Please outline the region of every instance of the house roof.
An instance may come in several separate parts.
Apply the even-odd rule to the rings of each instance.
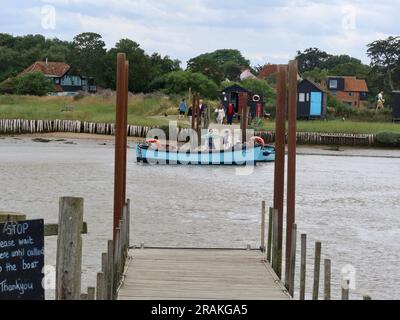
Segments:
[[[299,82],[301,83],[305,81],[306,81],[312,84],[314,87],[323,92],[327,92],[326,88],[324,88],[324,87],[309,79],[304,79]]]
[[[247,92],[250,93],[250,91],[237,84],[236,84],[229,86],[223,89],[221,92],[222,93],[226,91],[230,92],[233,91]]]
[[[355,77],[347,77],[349,78],[345,78],[345,91],[352,92],[368,92],[369,90],[367,84],[365,80],[356,79]]]
[[[331,76],[327,78],[343,78],[345,83],[345,86],[344,91],[347,92],[369,92],[369,90],[366,81],[361,79],[357,79],[355,76]]]
[[[253,79],[257,77],[253,74],[252,73],[249,69],[247,69],[245,70],[241,73],[240,78],[242,80],[249,78],[253,78]]]
[[[41,72],[45,75],[48,76],[61,77],[63,76],[69,71],[70,67],[68,64],[61,62],[51,62],[37,61],[29,67],[20,74],[24,74],[34,72]]]

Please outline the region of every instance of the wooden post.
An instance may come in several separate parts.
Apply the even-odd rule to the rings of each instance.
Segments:
[[[247,136],[248,120],[247,109],[248,109],[247,105],[248,101],[248,94],[246,93],[242,93],[240,94],[239,95],[239,104],[241,108],[241,122],[242,139],[242,143],[246,143],[247,141]]]
[[[62,197],[59,202],[59,234],[57,244],[56,282],[56,300],[79,300],[81,292],[81,272],[82,250],[82,239],[81,235],[83,222],[83,213],[84,199],[80,198]]]
[[[344,286],[342,286],[342,300],[349,300],[349,284],[350,284],[349,280],[346,280],[346,285]]]
[[[295,222],[296,186],[296,160],[297,138],[297,86],[298,70],[297,61],[296,60],[289,62],[289,83],[288,106],[288,141],[287,172],[287,202],[286,237],[286,262],[285,266],[287,271],[290,267],[289,264],[290,260],[291,248],[290,249],[292,230],[292,226]],[[288,276],[288,272],[286,271],[286,277]]]
[[[121,218],[123,206],[125,202],[124,195],[124,182],[126,181],[126,177],[124,177],[124,163],[126,163],[125,155],[126,157],[126,145],[124,136],[127,134],[125,125],[126,121],[126,112],[125,108],[126,102],[126,57],[124,53],[118,53],[117,58],[117,87],[116,110],[115,139],[115,152],[114,175],[114,208],[113,231],[113,239],[115,242],[116,233],[116,229]]]
[[[114,245],[112,240],[108,240],[107,257],[107,263],[108,261],[107,271],[106,282],[107,280],[106,287],[106,299],[109,300],[113,300],[113,295],[114,297],[113,290],[113,286],[114,278],[113,280],[114,268]]]
[[[280,260],[279,253],[279,241],[278,237],[279,229],[279,214],[278,210],[274,209],[273,214],[273,241],[272,260],[272,266],[275,272],[277,273],[278,269],[278,265]]]
[[[87,296],[87,300],[95,300],[95,288],[93,287],[89,287],[88,290]]]
[[[113,263],[114,267],[113,268],[114,273],[113,278],[113,300],[116,300],[117,289],[118,289],[120,278],[120,261],[121,263],[120,256],[120,233],[121,229],[118,227],[116,231],[116,240],[114,250],[114,259]]]
[[[301,238],[301,260],[300,279],[300,300],[305,300],[306,282],[306,267],[307,247],[307,235],[302,233]]]
[[[320,270],[321,250],[321,242],[316,242],[315,247],[315,252],[314,269],[314,273],[313,292],[313,300],[318,300],[319,294],[319,288]]]
[[[324,262],[324,300],[331,300],[331,260],[329,259],[325,259]]]
[[[202,117],[202,113],[200,107],[200,98],[199,94],[196,94],[196,112],[197,116],[196,121],[196,127],[198,138],[198,146],[201,146],[201,137]]]
[[[275,145],[276,151],[274,186],[274,208],[278,210],[279,215],[278,224],[278,247],[276,250],[276,263],[275,270],[279,278],[282,278],[282,270],[283,224],[284,196],[285,166],[285,149],[286,131],[285,133],[286,121],[285,113],[286,105],[286,90],[287,66],[285,65],[278,66],[277,87],[277,96],[276,119],[276,141]]]
[[[103,272],[99,272],[100,273],[97,273],[96,292],[96,300],[105,300],[105,275]]]
[[[268,231],[267,250],[267,260],[270,264],[271,263],[272,247],[272,243],[273,225],[273,208],[269,208],[269,218]]]
[[[296,252],[297,242],[297,225],[292,223],[291,249],[290,258],[290,262],[289,267],[290,265],[289,280],[289,293],[293,298],[294,296],[295,276],[296,259],[296,255],[297,251]]]
[[[261,246],[260,248],[263,253],[267,252],[266,251],[265,236],[265,231],[266,213],[266,205],[265,201],[262,201],[261,219]]]

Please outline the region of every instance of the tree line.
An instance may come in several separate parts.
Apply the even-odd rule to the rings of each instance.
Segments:
[[[50,61],[66,62],[86,76],[94,77],[98,87],[115,89],[116,81],[116,57],[118,52],[124,52],[130,62],[129,85],[129,91],[136,93],[146,93],[161,90],[168,94],[175,94],[185,92],[189,87],[207,97],[214,98],[222,86],[239,81],[241,72],[245,69],[249,69],[256,75],[264,66],[251,67],[249,60],[245,58],[239,50],[223,49],[208,53],[202,54],[189,60],[184,71],[181,66],[181,61],[157,53],[149,54],[144,51],[137,42],[130,39],[120,39],[111,49],[107,49],[101,35],[90,32],[85,32],[74,37],[72,41],[63,41],[56,38],[48,39],[41,35],[14,36],[0,33],[0,83],[15,77],[26,68],[36,61],[43,61],[47,58]],[[390,91],[400,88],[400,37],[390,37],[383,40],[377,40],[367,45],[367,53],[371,60],[371,65],[364,64],[358,59],[345,55],[332,55],[317,48],[310,48],[303,51],[298,51],[296,57],[299,62],[299,68],[302,75],[315,81],[324,80],[328,75],[343,76],[355,76],[366,80],[371,92]],[[261,94],[273,94],[274,78],[264,80],[250,79],[243,82],[244,86],[251,90],[257,88],[262,90]],[[28,80],[19,84],[18,88],[23,88],[23,84],[31,82]],[[46,90],[46,86],[42,86],[42,91]]]

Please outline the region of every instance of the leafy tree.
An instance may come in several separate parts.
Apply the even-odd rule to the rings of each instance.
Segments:
[[[228,78],[231,80],[235,80],[239,69],[245,68],[249,68],[250,64],[249,60],[245,59],[239,50],[229,49],[221,49],[210,53],[206,53],[193,58],[188,61],[188,69],[193,72],[198,72],[202,73],[211,79],[218,84],[225,79]]]
[[[325,69],[331,70],[340,65],[346,64],[357,65],[362,65],[362,64],[361,60],[352,57],[348,55],[328,55],[328,57],[325,62],[323,62],[321,67]]]
[[[235,62],[231,61],[227,61],[223,66],[223,71],[226,78],[233,81],[237,81],[240,80],[240,76],[242,72],[241,67],[240,65]]]
[[[188,61],[187,68],[190,72],[195,73],[201,73],[207,77],[211,79],[218,84],[224,79],[224,75],[222,67],[219,63],[207,55],[202,55]]]
[[[296,59],[298,60],[299,70],[301,72],[310,71],[316,68],[318,68],[323,69],[325,62],[329,59],[330,55],[323,51],[317,48],[308,48],[310,49],[306,49],[304,52],[298,51],[297,54]]]
[[[310,71],[305,71],[303,74],[303,78],[308,79],[317,83],[319,83],[327,78],[329,73],[328,71],[329,70],[316,68]]]
[[[218,87],[213,81],[209,79],[201,73],[193,73],[189,71],[174,71],[163,76],[155,81],[159,88],[163,89],[166,93],[171,94],[183,94],[191,88],[195,92],[199,93],[205,97],[209,98],[213,98],[217,97],[218,91]]]
[[[45,95],[50,92],[54,91],[54,85],[50,79],[46,77],[43,73],[39,72],[35,72],[31,73],[27,73],[19,76],[14,79],[12,83],[13,87],[13,93],[21,95],[34,95],[41,96]]]
[[[106,54],[105,43],[102,39],[101,35],[94,33],[90,32],[86,32],[75,36],[72,44],[73,48],[73,54],[71,58],[71,61],[73,65],[81,70],[83,74],[87,76],[91,76],[96,78],[96,82],[101,85],[105,84],[103,75],[104,65],[104,59]]]
[[[383,70],[386,74],[388,84],[391,90],[395,90],[395,84],[393,78],[394,73],[400,70],[400,36],[396,37],[391,37],[384,40],[378,40],[371,43],[367,45],[368,49],[367,51],[368,55],[371,59],[371,66],[376,70]]]
[[[151,70],[152,66],[150,58],[145,53],[143,49],[141,49],[139,44],[129,39],[121,39],[115,46],[115,48],[110,49],[106,58],[107,63],[106,64],[108,69],[106,69],[107,81],[108,86],[115,88],[116,86],[116,64],[117,54],[121,52],[126,54],[126,59],[129,60],[129,90],[133,92],[147,92],[152,79]]]

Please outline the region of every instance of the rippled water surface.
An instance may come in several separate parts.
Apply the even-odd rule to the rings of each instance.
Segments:
[[[311,289],[312,266],[311,261],[316,239],[322,241],[323,258],[332,258],[333,272],[333,296],[338,298],[340,294],[339,283],[341,269],[348,264],[354,266],[357,272],[356,290],[351,292],[352,298],[359,298],[364,294],[369,294],[375,299],[400,299],[400,152],[393,151],[390,158],[376,158],[369,155],[379,155],[378,151],[356,151],[357,157],[314,155],[298,155],[297,204],[297,220],[299,232],[308,234],[308,254],[309,258],[307,290]],[[250,176],[237,176],[235,168],[225,167],[145,166],[134,163],[134,151],[130,148],[128,170],[128,196],[132,201],[131,244],[143,243],[153,246],[210,247],[245,247],[248,243],[255,247],[259,246],[260,201],[264,199],[269,205],[272,201],[273,187],[273,164],[258,165]],[[112,232],[113,160],[114,150],[111,142],[75,140],[75,144],[53,141],[46,144],[33,142],[28,138],[2,138],[0,142],[0,211],[13,211],[25,213],[31,218],[43,218],[49,223],[58,221],[58,198],[62,196],[77,196],[85,198],[85,213],[84,220],[88,222],[89,233],[84,235],[83,262],[83,287],[95,284],[95,273],[100,270],[100,257]],[[56,237],[46,238],[46,264],[55,264]]]

